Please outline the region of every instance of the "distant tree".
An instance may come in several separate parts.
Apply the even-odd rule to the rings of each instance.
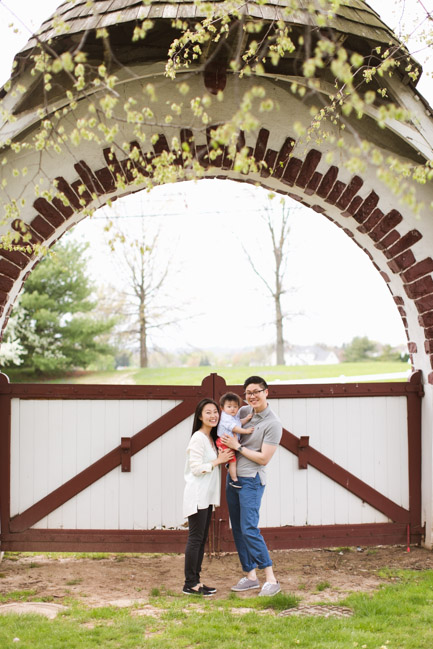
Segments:
[[[272,356],[274,347],[273,345],[264,345],[260,345],[254,348],[247,348],[233,352],[220,359],[218,364],[223,365],[229,364],[235,366],[268,365]]]
[[[389,343],[381,346],[378,357],[377,357],[379,361],[390,362],[400,361],[404,360],[404,355],[398,348],[392,347]]]
[[[110,350],[109,346],[100,340],[101,336],[112,329],[115,323],[115,318],[96,319],[93,313],[95,302],[92,298],[93,286],[87,274],[85,251],[88,245],[69,241],[57,245],[53,254],[43,259],[31,274],[27,280],[12,319],[13,335],[22,347],[21,366],[23,370],[37,373],[63,371],[73,368],[86,368],[102,354],[107,354]]]
[[[180,361],[181,365],[188,367],[204,367],[215,366],[215,358],[214,354],[210,351],[206,351],[202,349],[196,349],[194,350],[186,350],[180,354]]]
[[[115,357],[115,364],[117,368],[122,367],[129,367],[131,364],[131,353],[127,351],[122,351],[124,352],[118,352]]]
[[[268,241],[272,247],[273,257],[273,264],[272,269],[266,268],[260,268],[258,261],[251,256],[245,246],[242,246],[251,267],[264,285],[273,302],[274,314],[276,365],[285,365],[284,350],[284,321],[293,315],[283,309],[283,298],[289,290],[287,283],[287,267],[289,247],[290,219],[291,210],[282,200],[279,204],[280,208],[275,207],[270,201],[262,210],[260,217],[265,224],[269,236]]]
[[[109,319],[116,313],[116,319],[115,326],[110,330],[100,336],[100,341],[105,343],[112,351],[112,364],[114,369],[120,366],[123,367],[133,364],[132,354],[132,350],[128,348],[128,335],[125,331],[125,324],[123,320],[122,315],[126,308],[125,297],[122,295],[112,286],[106,284],[97,288],[96,299],[97,303],[95,307],[94,314],[99,320]],[[103,369],[110,370],[109,363],[107,363],[105,369],[102,365],[99,369]],[[103,365],[104,359],[101,360]]]
[[[373,354],[377,349],[377,344],[366,336],[362,337],[354,337],[351,342],[344,346],[344,362],[355,362],[371,360]]]
[[[10,317],[8,325],[0,347],[0,367],[11,365],[18,366],[22,364],[22,358],[25,351],[18,339],[16,333],[18,322],[18,316],[15,312],[14,315]]]
[[[159,349],[154,348],[149,356],[149,365],[152,367],[162,367],[166,368],[171,367],[178,367],[184,364],[181,360],[182,352],[177,352]]]
[[[165,283],[173,269],[169,263],[162,264],[157,254],[161,252],[160,231],[153,231],[148,219],[141,217],[140,232],[131,233],[115,227],[110,235],[109,244],[115,256],[114,262],[117,266],[122,278],[122,286],[118,291],[118,296],[122,303],[118,312],[123,320],[118,331],[123,337],[139,347],[139,364],[142,369],[149,366],[150,338],[152,330],[162,328],[177,323],[179,318],[179,309],[165,293]],[[167,258],[167,252],[165,248],[163,257]]]

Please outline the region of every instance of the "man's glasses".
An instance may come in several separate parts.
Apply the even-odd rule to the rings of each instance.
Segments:
[[[247,398],[252,397],[254,397],[258,395],[259,393],[264,391],[266,389],[260,389],[262,390],[247,391],[244,393]]]

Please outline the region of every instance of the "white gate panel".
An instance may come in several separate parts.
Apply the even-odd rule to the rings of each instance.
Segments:
[[[65,401],[60,403],[62,404],[62,414],[63,426],[61,430],[63,433],[63,442],[62,453],[60,459],[60,463],[62,470],[62,476],[69,476],[68,480],[77,474],[77,441],[78,417],[79,413],[76,406],[77,402],[71,401]],[[63,522],[65,517],[77,521],[77,508],[76,504],[69,501],[52,514],[59,516],[58,524],[60,528],[64,527]],[[80,516],[85,517],[84,506],[80,511]]]
[[[374,523],[390,522],[387,517],[309,465],[307,470],[298,470],[298,458],[283,448],[279,447],[267,468],[267,483],[263,498],[259,524],[262,528],[285,526],[326,525],[358,523],[364,518],[363,522]]]
[[[11,409],[11,515],[15,517],[72,478],[120,444],[121,437],[130,437],[173,408],[178,402],[171,400],[152,401],[138,400],[93,401],[87,400],[37,400],[13,399]],[[89,530],[93,525],[92,520],[101,518],[101,503],[97,493],[101,494],[102,487],[98,484],[93,486],[94,493],[89,498],[78,495],[76,502],[70,501],[48,516],[50,528],[67,527],[59,510],[63,511],[68,521],[74,520],[74,529],[77,525]],[[104,515],[105,520],[113,516],[112,511],[121,509],[116,503],[119,492],[119,485],[111,482],[105,488],[104,494],[108,489],[110,496],[105,495],[107,506]]]
[[[56,529],[83,529],[140,530],[181,528],[185,523],[182,514],[185,451],[191,434],[192,416],[131,457],[131,472],[124,472],[118,467],[71,499],[68,503],[69,509],[65,512],[65,506],[60,507],[51,514],[35,524],[32,528],[47,529],[55,529],[49,522],[50,516],[55,515],[62,521]]]
[[[407,397],[392,397],[352,397],[296,399],[281,399],[272,401],[271,406],[281,419],[285,428],[297,437],[309,436],[309,445],[394,502],[407,509],[409,505],[407,416]],[[337,511],[335,522],[355,522],[357,509],[352,509],[353,502],[349,507],[349,494],[343,490],[336,498]],[[363,522],[371,522],[363,519],[365,512],[364,507],[361,511]]]
[[[64,435],[59,434],[59,431],[63,430],[62,423],[63,410],[61,402],[53,401],[49,409],[48,418],[48,429],[49,439],[48,443],[49,453],[48,465],[50,469],[48,472],[48,491],[50,492],[55,489],[62,479],[62,449],[64,442]],[[53,527],[58,527],[61,523],[61,516],[53,513],[48,517],[49,525],[53,525]]]

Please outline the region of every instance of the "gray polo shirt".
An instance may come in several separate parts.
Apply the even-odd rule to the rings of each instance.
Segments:
[[[244,427],[254,426],[254,433],[241,435],[240,442],[244,447],[254,451],[261,451],[263,443],[277,446],[280,442],[282,435],[282,425],[280,421],[268,405],[262,412],[255,414],[251,406],[243,406],[238,413],[241,419],[253,411],[253,417]],[[241,453],[236,453],[237,465],[237,474],[241,477],[255,477],[258,472],[262,486],[266,484],[266,467],[248,459]]]

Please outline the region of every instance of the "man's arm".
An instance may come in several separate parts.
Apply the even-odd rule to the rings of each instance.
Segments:
[[[273,456],[278,446],[264,443],[260,451],[254,451],[248,448],[242,447],[241,454],[250,460],[260,465],[265,466],[267,465]],[[236,451],[240,445],[237,439],[233,437],[223,436],[222,439],[223,443],[230,448]]]

